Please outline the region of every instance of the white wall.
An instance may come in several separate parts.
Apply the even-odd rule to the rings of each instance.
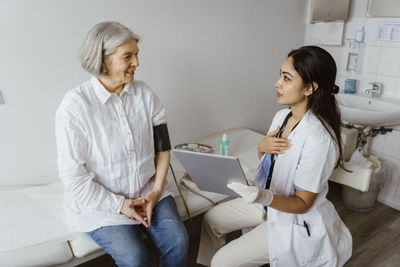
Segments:
[[[280,66],[289,50],[303,44],[306,0],[290,0],[217,0],[122,1],[89,0],[85,1],[72,0],[68,1],[40,0],[32,1],[12,0],[0,0],[0,88],[6,104],[0,106],[0,186],[15,184],[40,184],[57,180],[54,128],[54,113],[65,92],[90,77],[81,68],[76,54],[87,30],[99,21],[114,20],[125,24],[142,37],[140,48],[140,67],[135,77],[150,84],[168,108],[170,133],[175,144],[228,128],[245,127],[264,132],[277,108],[273,83],[277,79]]]
[[[374,18],[366,17],[367,1],[363,0],[352,0],[350,3],[349,19],[345,24],[342,46],[324,46],[334,57],[338,67],[337,84],[344,89],[344,80],[348,78],[358,79],[358,93],[364,93],[364,90],[370,87],[369,83],[374,81],[383,83],[383,96],[394,99],[400,100],[400,42],[387,42],[377,41],[377,32],[380,21],[393,21],[400,22],[400,18]],[[390,179],[385,183],[378,197],[378,200],[390,206],[400,210],[400,128],[398,125],[393,132],[385,135],[379,135],[373,138],[370,144],[371,154],[377,156],[387,164],[390,175]],[[354,38],[355,29],[360,29],[364,26],[365,34],[365,42],[363,45],[363,57],[360,62],[361,66],[359,73],[350,72],[346,71],[347,57],[347,47],[348,43],[347,38]],[[312,33],[311,24],[306,24],[305,43],[312,44]]]

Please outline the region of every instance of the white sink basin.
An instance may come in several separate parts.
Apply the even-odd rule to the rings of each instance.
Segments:
[[[371,98],[368,96],[357,95],[341,94],[337,94],[336,97],[342,117],[342,121],[359,125],[375,127],[386,126],[392,126],[400,124],[400,102],[393,100],[380,97],[375,98]]]

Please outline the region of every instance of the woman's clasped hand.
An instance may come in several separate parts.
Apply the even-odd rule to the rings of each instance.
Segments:
[[[291,146],[291,142],[290,139],[278,137],[274,137],[279,133],[280,129],[279,125],[276,130],[272,132],[267,134],[258,144],[258,149],[259,157],[261,157],[264,153],[271,154],[282,154],[289,150]]]
[[[142,197],[135,199],[125,199],[121,211],[121,213],[134,220],[138,221],[143,224],[147,228],[149,228],[151,224],[151,220],[153,209],[159,198],[162,192],[153,190],[148,194]]]

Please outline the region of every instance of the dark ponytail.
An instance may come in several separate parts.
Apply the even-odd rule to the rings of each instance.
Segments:
[[[313,89],[313,93],[308,98],[308,107],[318,118],[338,145],[339,149],[339,158],[338,165],[343,167],[343,152],[341,134],[341,116],[334,94],[338,93],[339,88],[335,83],[337,70],[335,62],[332,56],[325,50],[316,46],[304,46],[290,52],[287,57],[293,57],[293,64],[295,69],[302,78],[304,85],[311,85]],[[312,82],[318,83],[318,89],[314,87]],[[333,134],[332,132],[329,128],[333,129]]]

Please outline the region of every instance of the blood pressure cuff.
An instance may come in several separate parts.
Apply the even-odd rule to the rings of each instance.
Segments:
[[[155,153],[157,153],[171,150],[171,146],[170,141],[167,124],[160,124],[162,125],[155,126],[153,127],[154,145],[155,149]]]

